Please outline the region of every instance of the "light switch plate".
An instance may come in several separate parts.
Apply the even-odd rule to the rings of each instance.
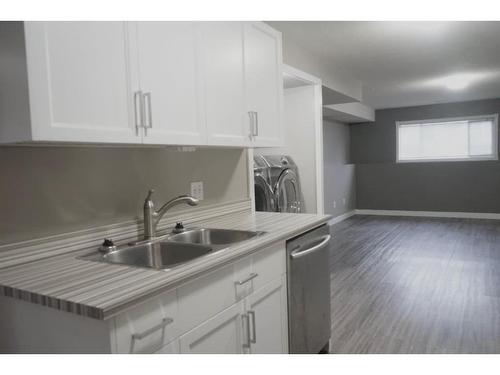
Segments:
[[[191,196],[192,196],[197,199],[202,200],[204,199],[204,193],[203,186],[203,182],[192,182],[191,185]]]

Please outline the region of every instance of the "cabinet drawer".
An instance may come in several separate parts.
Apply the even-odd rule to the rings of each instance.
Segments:
[[[180,337],[179,341],[181,353],[198,354],[243,354],[243,337],[242,327],[243,329],[242,317],[243,301],[226,309]]]
[[[286,267],[286,246],[284,240],[271,245],[256,253],[247,257],[235,264],[235,282],[236,292],[238,299],[246,297],[271,281],[281,277],[285,273]]]
[[[257,274],[258,276],[253,279],[253,291],[256,291],[269,282],[278,278],[285,273],[286,267],[286,245],[284,241],[280,241],[271,245],[268,247],[252,255],[252,272]]]
[[[155,298],[119,315],[115,319],[115,327],[116,349],[118,353],[154,353],[179,336],[179,331],[177,295],[175,289]]]
[[[181,333],[184,333],[237,302],[237,296],[235,292],[234,273],[234,269],[235,265],[229,265],[194,280],[178,288],[179,304],[179,321]]]

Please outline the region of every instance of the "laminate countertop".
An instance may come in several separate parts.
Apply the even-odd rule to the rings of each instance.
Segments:
[[[262,212],[252,213],[248,211],[228,214],[198,221],[194,219],[189,222],[188,227],[198,227],[264,231],[268,233],[243,242],[237,243],[225,249],[197,259],[169,270],[158,270],[84,260],[76,258],[90,251],[77,251],[0,269],[0,295],[15,298],[71,313],[102,320],[115,316],[126,309],[176,286],[183,282],[263,248],[278,240],[286,240],[325,223],[331,218],[326,215],[294,214]]]

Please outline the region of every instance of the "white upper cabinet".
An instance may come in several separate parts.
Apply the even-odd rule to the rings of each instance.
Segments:
[[[133,90],[142,92],[144,123],[144,135],[143,142],[149,144],[180,144],[201,145],[206,143],[205,125],[201,118],[203,113],[201,105],[202,95],[201,90],[197,47],[198,43],[197,22],[132,22],[129,24],[131,39],[131,50],[136,57],[133,61],[133,71],[138,73],[139,86]]]
[[[283,139],[284,135],[282,117],[282,102],[283,98],[281,34],[264,23],[246,23],[244,31],[245,81],[246,91],[246,99],[248,115],[251,122],[253,146],[258,147],[278,146],[283,145]]]
[[[1,82],[10,97],[2,102],[9,113],[0,113],[0,143],[27,142],[108,143],[174,145],[202,145],[243,147],[280,146],[283,142],[282,115],[281,34],[262,22],[24,22],[24,27],[12,27],[0,36],[0,56],[19,56],[2,60],[2,68],[7,72]],[[27,73],[23,67],[25,50]]]
[[[208,144],[234,146],[244,146],[248,144],[250,130],[245,116],[244,87],[243,25],[241,22],[200,22],[201,34],[200,52],[203,69],[206,121],[208,137]]]
[[[42,141],[93,142],[118,143],[141,143],[141,138],[136,131],[133,116],[133,107],[129,69],[129,56],[126,25],[122,22],[26,22],[25,27],[25,34],[31,119],[30,140]]]

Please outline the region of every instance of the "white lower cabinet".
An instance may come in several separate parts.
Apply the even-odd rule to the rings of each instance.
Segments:
[[[181,353],[204,354],[239,354],[243,353],[243,303],[239,303],[232,306],[180,337],[180,347]]]
[[[249,318],[250,328],[250,339],[249,352],[261,354],[287,353],[287,311],[286,280],[284,274],[282,277],[270,282],[265,286],[248,297],[247,306],[247,313]]]
[[[287,324],[287,311],[285,242],[281,241],[255,253],[188,282],[172,290],[139,305],[117,316],[114,320],[114,330],[111,335],[113,351],[119,353],[288,353]]]
[[[174,287],[167,291],[137,303],[112,318],[103,321],[55,310],[44,306],[6,297],[0,297],[0,316],[7,318],[0,320],[0,351],[11,353],[106,353],[143,354],[192,353],[288,353],[285,241],[278,241],[248,256],[234,260]],[[19,337],[23,340],[2,340],[3,337]]]
[[[238,302],[239,298],[236,298],[235,288],[235,284],[233,280],[233,264],[219,269],[185,284],[180,286],[177,290],[179,301],[179,321],[181,334],[186,332],[206,321],[220,312]]]
[[[178,327],[178,313],[177,294],[175,289],[140,305],[117,316],[114,320],[114,335],[116,342],[115,348],[116,352],[129,354],[138,353],[152,353],[156,352],[178,337],[180,333]]]
[[[228,308],[180,337],[180,353],[238,354],[247,353],[270,354],[287,352],[287,320],[285,276],[272,281],[240,302]]]

